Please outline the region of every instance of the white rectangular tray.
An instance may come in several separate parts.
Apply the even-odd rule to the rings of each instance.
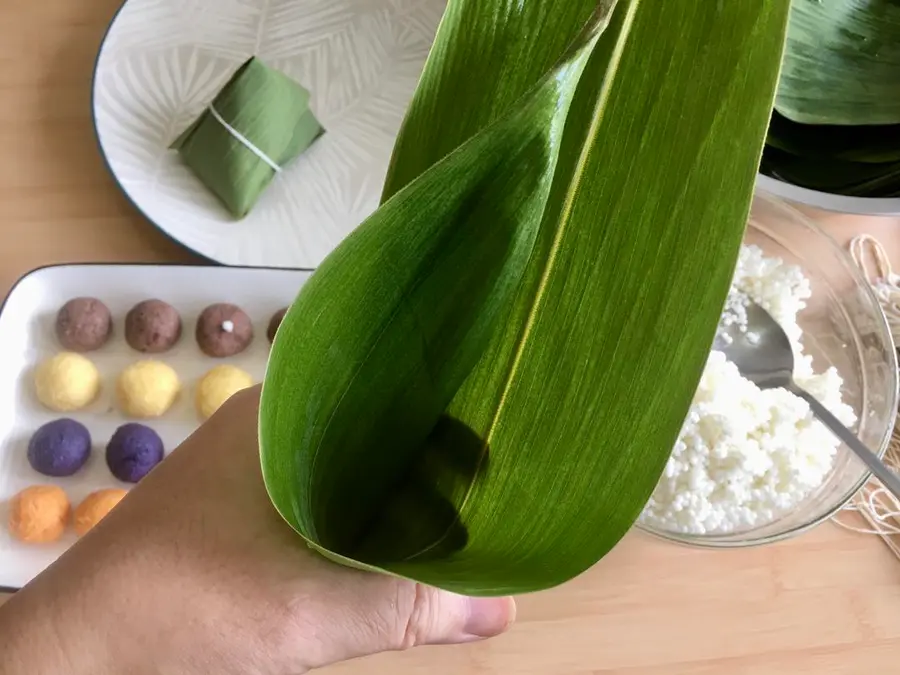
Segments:
[[[181,314],[184,334],[171,352],[152,356],[170,364],[178,373],[184,390],[170,412],[157,420],[143,421],[160,434],[169,453],[201,423],[194,406],[194,389],[199,378],[216,365],[228,362],[249,372],[258,382],[263,379],[270,346],[265,334],[270,318],[277,310],[291,303],[311,271],[230,267],[124,264],[75,264],[40,268],[23,277],[11,291],[0,311],[0,590],[19,589],[50,564],[76,540],[72,528],[58,544],[28,545],[18,542],[7,531],[9,499],[19,491],[33,484],[57,484],[65,490],[74,508],[89,492],[108,487],[130,487],[113,478],[105,463],[105,444],[118,426],[128,421],[114,406],[114,384],[119,372],[132,362],[149,357],[132,350],[124,340],[124,318],[129,309],[142,300],[157,298],[172,304]],[[67,300],[81,296],[97,297],[107,304],[113,316],[113,336],[102,349],[86,354],[99,368],[104,384],[97,401],[84,411],[64,415],[44,409],[34,395],[33,368],[42,360],[62,350],[54,334],[56,313]],[[72,478],[48,478],[33,471],[26,458],[28,439],[39,426],[66,415],[84,423],[92,434],[93,446],[89,463]],[[196,318],[207,305],[225,301],[240,306],[253,320],[255,337],[247,351],[231,359],[213,359],[202,354],[194,337]]]

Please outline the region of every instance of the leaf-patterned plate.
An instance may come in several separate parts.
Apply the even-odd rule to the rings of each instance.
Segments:
[[[179,242],[208,258],[225,264],[311,268],[317,266],[336,244],[377,207],[394,140],[418,80],[447,0],[127,0],[113,21],[98,55],[93,87],[93,113],[101,153],[126,195],[149,220]],[[276,177],[248,216],[236,221],[167,146],[211,101],[241,63],[254,54],[312,91],[311,107],[328,132]]]

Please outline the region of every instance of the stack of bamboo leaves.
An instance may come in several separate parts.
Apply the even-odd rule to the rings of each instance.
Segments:
[[[900,197],[900,4],[895,0],[793,0],[782,74],[762,166],[763,173],[790,183],[830,193],[864,197]]]
[[[742,239],[777,80],[790,0],[711,2],[692,0],[451,0],[396,144],[381,207],[330,255],[299,294],[278,332],[263,389],[260,417],[261,462],[274,507],[314,550],[342,564],[406,577],[458,592],[482,595],[526,592],[560,584],[585,570],[607,553],[634,523],[658,480],[691,403],[723,308]]]

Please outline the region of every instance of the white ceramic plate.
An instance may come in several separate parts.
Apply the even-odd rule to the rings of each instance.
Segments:
[[[93,110],[100,149],[123,191],[144,215],[169,235],[205,257],[225,264],[313,268],[357,225],[377,207],[394,141],[430,48],[447,0],[127,0],[112,23],[99,53],[94,77]],[[277,176],[246,219],[235,221],[167,146],[205,109],[240,64],[254,54],[312,92],[311,107],[328,132]]]
[[[60,543],[49,545],[25,545],[12,538],[7,529],[9,499],[16,493],[32,484],[56,484],[63,488],[74,506],[92,491],[108,487],[129,487],[113,478],[105,463],[105,445],[116,428],[127,421],[114,407],[114,380],[124,367],[146,356],[130,349],[123,338],[124,315],[140,301],[155,297],[171,303],[182,314],[183,337],[170,352],[152,357],[167,362],[179,373],[183,389],[178,401],[168,413],[157,420],[143,421],[160,433],[168,453],[201,423],[194,407],[194,389],[199,378],[215,365],[228,362],[246,370],[261,382],[270,347],[265,334],[270,318],[277,310],[290,304],[310,273],[305,271],[193,266],[119,265],[59,265],[34,271],[18,282],[0,310],[0,352],[3,356],[3,376],[0,380],[0,587],[18,589],[44,569],[76,540],[71,530]],[[103,378],[103,389],[97,401],[84,411],[65,415],[45,410],[35,398],[32,378],[34,365],[61,350],[54,333],[56,311],[69,299],[80,296],[98,297],[110,307],[114,323],[114,337],[101,349],[85,355],[96,364]],[[57,479],[44,477],[31,469],[26,456],[28,439],[39,426],[63,416],[80,420],[92,433],[93,449],[87,465],[74,477]],[[243,308],[254,322],[255,337],[247,351],[231,359],[213,359],[202,354],[194,338],[195,320],[204,307],[217,302],[231,302]]]

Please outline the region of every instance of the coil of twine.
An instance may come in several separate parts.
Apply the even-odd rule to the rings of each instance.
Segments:
[[[873,478],[858,492],[846,506],[833,517],[833,522],[846,529],[861,533],[878,535],[899,559],[900,557],[900,502]],[[881,243],[869,235],[860,235],[852,240],[849,245],[850,255],[865,277],[881,305],[895,343],[900,345],[900,275],[894,273],[889,259]],[[893,471],[900,472],[900,422],[895,427],[883,462]],[[860,518],[847,518],[854,513]]]

